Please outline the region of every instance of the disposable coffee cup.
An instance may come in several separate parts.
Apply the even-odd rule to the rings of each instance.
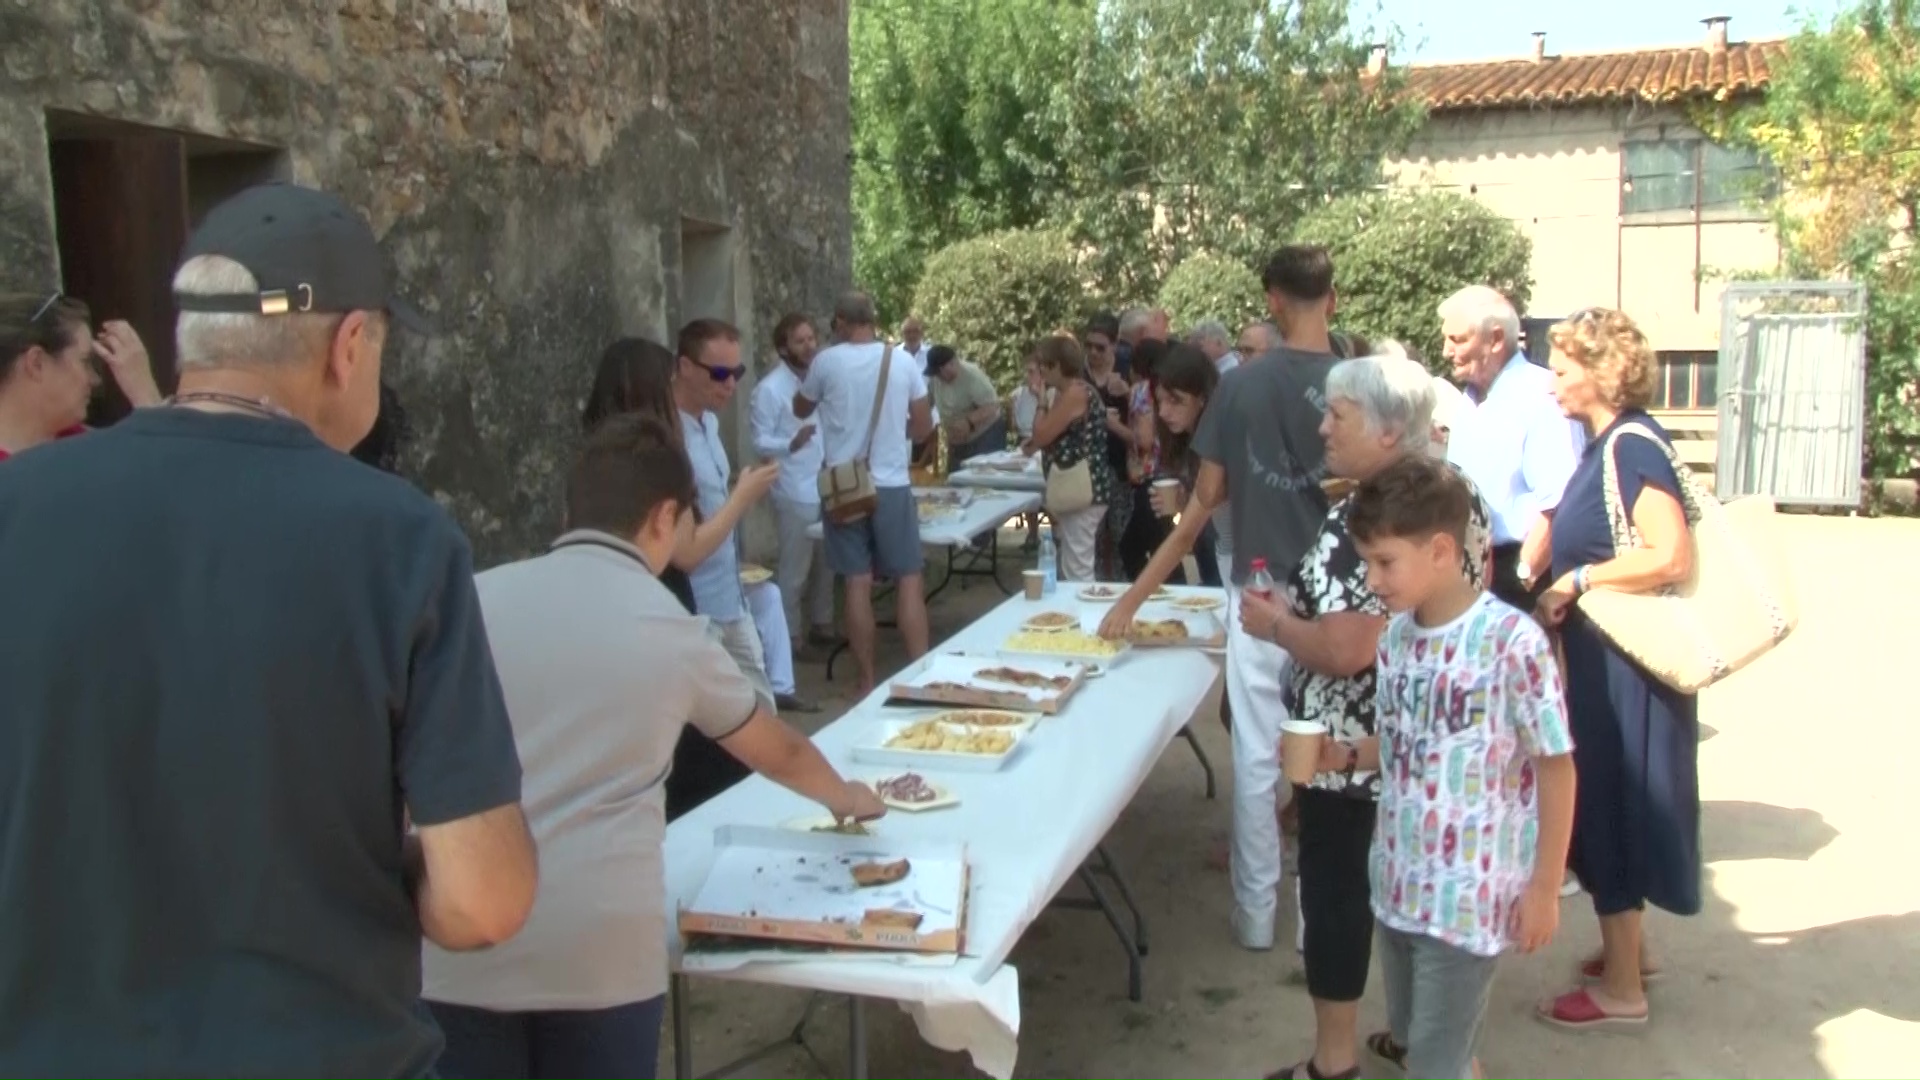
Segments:
[[[1315,722],[1289,719],[1281,724],[1281,756],[1284,775],[1290,783],[1304,785],[1310,783],[1316,774],[1322,745],[1328,734],[1327,725]]]
[[[1153,490],[1161,499],[1159,517],[1172,518],[1177,512],[1172,503],[1180,484],[1179,480],[1172,478],[1162,478],[1153,481],[1151,486]]]
[[[1025,599],[1032,601],[1042,600],[1045,579],[1043,571],[1036,569],[1023,570],[1023,583]]]

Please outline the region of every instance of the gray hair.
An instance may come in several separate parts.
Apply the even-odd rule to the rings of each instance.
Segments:
[[[847,327],[872,326],[877,325],[877,316],[873,299],[867,292],[853,290],[842,294],[835,303],[834,318]]]
[[[1225,326],[1217,320],[1208,319],[1198,322],[1190,329],[1189,338],[1196,343],[1207,341],[1229,348],[1234,344]]]
[[[1480,333],[1498,328],[1503,332],[1507,353],[1502,359],[1510,357],[1519,351],[1521,328],[1520,319],[1512,303],[1498,291],[1484,285],[1471,285],[1459,290],[1439,305],[1438,314],[1443,322],[1456,320],[1470,325]]]
[[[342,320],[341,314],[297,313],[278,314],[179,312],[175,330],[178,369],[186,370],[300,363],[322,348]],[[212,295],[259,292],[260,284],[252,272],[236,261],[223,256],[203,255],[188,259],[175,274],[172,287],[178,295]]]
[[[1393,436],[1399,449],[1407,453],[1426,453],[1431,439],[1435,394],[1430,373],[1421,365],[1402,356],[1376,355],[1342,360],[1330,370],[1324,387],[1327,400],[1342,399],[1358,407],[1364,416],[1368,431]]]
[[[1265,343],[1263,351],[1273,349],[1281,343],[1281,336],[1277,327],[1272,322],[1264,320],[1257,320],[1247,324],[1242,330],[1242,334],[1248,329],[1256,329],[1260,331]]]
[[[1119,335],[1124,338],[1132,334],[1146,331],[1151,320],[1151,316],[1147,309],[1142,307],[1135,307],[1124,310],[1118,320]]]

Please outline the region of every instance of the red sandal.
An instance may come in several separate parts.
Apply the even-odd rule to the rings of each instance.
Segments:
[[[1574,990],[1542,1003],[1536,1009],[1536,1017],[1544,1022],[1572,1030],[1592,1030],[1614,1028],[1635,1028],[1645,1026],[1649,1013],[1629,1014],[1609,1013],[1602,1008],[1586,988]]]

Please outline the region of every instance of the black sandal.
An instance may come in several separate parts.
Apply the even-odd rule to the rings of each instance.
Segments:
[[[1405,1074],[1406,1068],[1405,1060],[1408,1049],[1396,1043],[1390,1031],[1383,1030],[1372,1034],[1365,1039],[1364,1043],[1369,1052],[1382,1061]]]
[[[1264,1080],[1360,1080],[1362,1074],[1357,1064],[1350,1069],[1334,1074],[1324,1075],[1316,1070],[1311,1056],[1288,1068],[1267,1076]]]

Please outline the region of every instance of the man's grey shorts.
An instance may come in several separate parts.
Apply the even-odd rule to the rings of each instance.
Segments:
[[[877,488],[878,503],[873,513],[863,520],[845,525],[823,520],[823,533],[828,564],[834,573],[849,577],[869,575],[893,579],[922,573],[924,560],[919,531],[918,509],[911,487]]]
[[[1408,1077],[1469,1080],[1474,1076],[1472,1063],[1499,957],[1479,956],[1425,934],[1409,934],[1381,924],[1377,926],[1377,955],[1386,987],[1389,1026],[1394,1041],[1406,1049],[1405,1069]]]

